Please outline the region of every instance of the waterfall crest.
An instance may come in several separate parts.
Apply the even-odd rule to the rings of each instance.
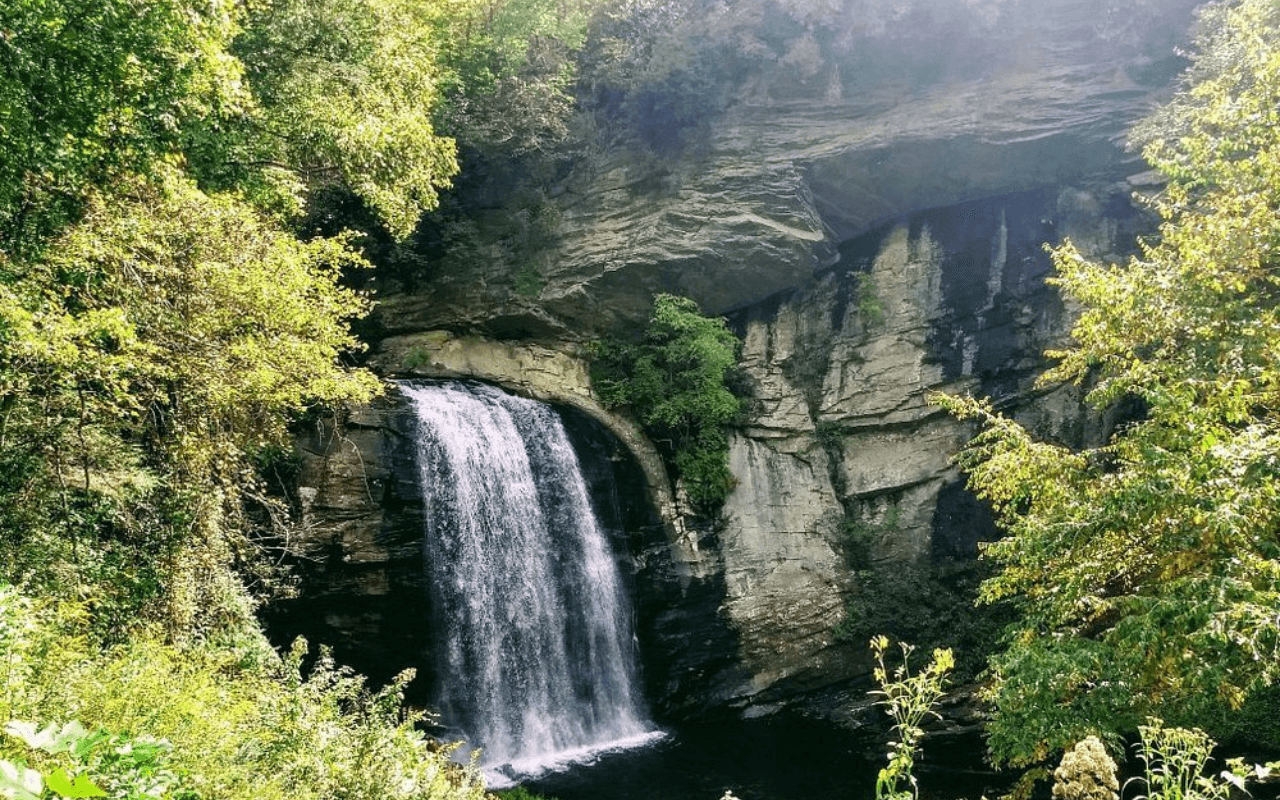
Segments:
[[[425,555],[437,641],[438,701],[445,722],[460,729],[469,743],[483,749],[482,764],[492,779],[531,774],[600,749],[642,742],[655,736],[639,690],[629,605],[610,546],[594,516],[576,455],[557,414],[550,407],[485,386],[455,383],[439,385],[401,385],[416,411],[418,462],[426,514]]]

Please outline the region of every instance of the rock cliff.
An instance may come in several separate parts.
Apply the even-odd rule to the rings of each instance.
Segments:
[[[1119,3],[1102,0],[1048,0],[1036,4],[991,0],[902,0],[892,12],[875,3],[826,3],[845,15],[827,23],[836,41],[816,48],[813,64],[798,68],[757,40],[760,61],[724,76],[705,98],[665,84],[655,91],[677,95],[649,102],[642,119],[623,123],[598,111],[592,132],[575,157],[544,168],[521,189],[537,198],[506,202],[520,180],[512,170],[483,164],[459,185],[473,211],[427,282],[383,281],[377,324],[391,334],[441,329],[486,333],[500,338],[578,339],[643,324],[654,292],[670,292],[695,298],[707,313],[729,313],[801,284],[839,260],[841,245],[905,214],[990,197],[1141,171],[1140,160],[1123,148],[1127,127],[1166,92],[1182,63],[1174,50],[1184,39],[1195,0]],[[699,79],[691,65],[666,81],[679,87]],[[676,115],[666,107],[681,104],[695,109]]]
[[[991,523],[949,462],[970,431],[928,403],[932,391],[986,394],[1046,437],[1077,444],[1106,433],[1071,388],[1035,389],[1044,349],[1062,340],[1072,316],[1050,284],[1046,246],[1068,236],[1093,257],[1123,259],[1150,222],[1130,201],[1144,168],[1122,148],[1124,130],[1166,90],[1178,64],[1172,50],[1189,25],[1191,0],[1142,4],[1146,21],[1110,28],[1098,2],[1061,0],[1047,3],[953,2],[972,15],[951,39],[888,27],[861,33],[862,50],[822,54],[803,85],[779,66],[754,71],[729,88],[730,99],[673,149],[646,149],[627,137],[599,140],[590,152],[560,166],[542,185],[540,224],[550,230],[526,262],[516,263],[500,240],[521,228],[498,204],[471,214],[477,246],[430,280],[382,277],[372,364],[387,377],[462,377],[489,381],[562,406],[599,487],[620,480],[610,524],[634,578],[649,694],[662,711],[678,717],[721,712],[761,713],[865,673],[865,636],[872,627],[901,635],[939,635],[939,605],[963,594],[979,539],[993,534]],[[432,643],[414,624],[422,609],[415,490],[406,483],[409,426],[393,399],[302,436],[301,492],[312,534],[296,548],[309,557],[302,601],[276,610],[279,629],[347,643],[347,658],[376,676],[425,659]],[[731,466],[739,484],[712,525],[684,516],[653,449],[627,420],[602,411],[591,395],[581,347],[588,338],[641,325],[659,290],[692,296],[708,311],[727,315],[744,342],[741,364],[753,387],[750,413],[732,437]],[[897,47],[934,46],[965,57],[946,67]]]
[[[807,685],[864,668],[859,657],[872,630],[855,617],[879,603],[901,611],[893,634],[929,636],[905,623],[913,607],[929,603],[928,586],[876,578],[974,559],[978,540],[992,535],[991,522],[965,491],[949,459],[973,432],[929,403],[931,392],[968,393],[989,397],[1046,437],[1073,445],[1102,432],[1072,387],[1035,391],[1044,348],[1062,340],[1071,317],[1045,279],[1051,270],[1045,246],[1066,232],[1099,257],[1119,256],[1143,221],[1129,204],[1130,186],[1119,184],[1028,192],[909,215],[845,246],[839,267],[825,271],[809,285],[733,315],[744,334],[743,364],[755,385],[755,409],[733,440],[731,460],[740,484],[727,501],[721,545],[727,584],[726,611],[742,635],[744,660],[753,679],[740,689],[744,698],[786,682]],[[944,643],[973,647],[989,644],[951,639]]]

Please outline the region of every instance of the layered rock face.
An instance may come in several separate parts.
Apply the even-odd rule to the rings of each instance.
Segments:
[[[969,393],[990,398],[1046,438],[1072,445],[1103,434],[1102,427],[1083,407],[1075,387],[1034,390],[1044,348],[1062,341],[1071,317],[1045,279],[1051,271],[1046,245],[1068,233],[1095,257],[1119,256],[1143,222],[1129,204],[1129,186],[1122,184],[1030,192],[911,215],[847,245],[839,268],[826,271],[806,287],[734,316],[744,333],[743,364],[755,383],[755,410],[733,440],[731,462],[740,484],[727,501],[721,547],[727,586],[726,612],[741,633],[743,657],[753,676],[739,691],[744,699],[760,693],[765,703],[780,687],[808,686],[865,669],[859,658],[865,640],[843,643],[834,633],[842,623],[858,630],[847,606],[922,602],[919,597],[858,597],[872,584],[852,580],[856,574],[887,573],[976,557],[977,540],[993,534],[990,520],[964,490],[950,458],[974,431],[930,403],[932,392]]]
[[[987,0],[904,0],[894,3],[819,3],[842,11],[825,32],[837,41],[815,45],[808,59],[767,51],[716,89],[730,97],[663,97],[639,124],[649,134],[613,133],[607,117],[585,155],[561,164],[549,180],[536,181],[542,204],[500,211],[507,172],[475,190],[470,235],[481,241],[411,293],[392,282],[383,284],[377,324],[392,335],[441,328],[511,338],[578,339],[644,324],[654,292],[692,296],[708,313],[729,313],[801,284],[839,260],[839,246],[905,214],[977,199],[1141,171],[1140,160],[1123,148],[1127,127],[1165,93],[1182,63],[1174,50],[1184,39],[1196,1],[1049,0],[1034,3]],[[511,237],[542,241],[540,249],[510,258]],[[678,103],[706,114],[693,122],[663,111]]]
[[[615,493],[615,540],[633,578],[649,698],[670,717],[723,712],[762,713],[867,672],[864,641],[836,633],[864,632],[852,614],[880,620],[918,604],[910,594],[880,595],[876,578],[974,558],[978,539],[994,535],[990,519],[963,487],[950,459],[972,432],[928,402],[931,392],[970,392],[988,397],[1044,437],[1079,445],[1106,435],[1072,387],[1036,388],[1045,348],[1063,342],[1072,314],[1046,280],[1052,269],[1044,246],[1068,237],[1092,258],[1123,259],[1150,223],[1130,202],[1143,168],[1122,146],[1124,130],[1164,92],[1178,63],[1171,53],[1189,24],[1192,0],[1141,3],[1142,24],[1096,0],[957,2],[964,25],[929,37],[893,27],[861,32],[862,50],[824,53],[802,80],[780,66],[758,71],[732,89],[734,97],[682,146],[660,153],[605,142],[545,183],[554,234],[537,260],[536,281],[520,283],[510,262],[474,260],[417,287],[383,282],[372,363],[387,377],[474,377],[565,406],[601,497]],[[302,601],[279,614],[279,629],[347,643],[346,659],[375,676],[430,662],[421,580],[416,491],[408,482],[409,425],[394,400],[304,437],[301,483],[312,534],[296,548],[310,557]],[[653,449],[632,425],[595,404],[581,353],[584,340],[641,326],[659,290],[691,296],[709,312],[726,315],[745,341],[741,364],[753,387],[749,415],[732,436],[731,467],[738,482],[719,519],[709,523],[683,515]],[[898,46],[968,54],[945,64]],[[477,236],[487,236],[490,210],[475,213]]]
[[[838,266],[821,271],[804,285],[730,316],[744,341],[741,365],[753,385],[749,415],[731,437],[730,465],[738,483],[715,522],[681,517],[657,456],[628,422],[593,403],[583,361],[537,345],[430,334],[385,341],[374,362],[404,376],[483,379],[562,406],[604,519],[632,579],[649,694],[661,712],[676,718],[723,712],[766,713],[814,691],[867,673],[864,640],[837,635],[842,626],[858,631],[862,612],[879,621],[922,601],[911,594],[880,595],[879,577],[928,568],[940,561],[971,562],[979,539],[994,534],[990,520],[967,492],[949,459],[973,432],[928,401],[932,392],[969,392],[991,398],[1042,436],[1077,445],[1104,434],[1071,387],[1035,390],[1045,348],[1063,340],[1071,315],[1046,280],[1051,271],[1046,245],[1068,236],[1092,257],[1121,258],[1148,221],[1130,205],[1131,184],[1121,182],[1015,194],[906,216],[843,246]],[[422,691],[429,685],[431,639],[421,565],[421,502],[413,458],[413,422],[394,392],[377,407],[356,410],[339,426],[323,421],[300,440],[304,455],[300,481],[311,530],[296,547],[309,557],[304,598],[277,615],[277,629],[339,644],[341,657],[379,678],[411,665],[423,672]]]

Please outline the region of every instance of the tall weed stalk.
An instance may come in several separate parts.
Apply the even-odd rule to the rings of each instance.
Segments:
[[[879,771],[876,784],[876,800],[917,800],[918,788],[914,767],[923,734],[922,724],[929,715],[937,716],[934,707],[942,696],[947,675],[955,666],[954,657],[950,649],[935,649],[930,663],[922,670],[914,674],[910,671],[909,658],[915,647],[906,643],[898,643],[902,653],[902,663],[891,670],[886,664],[886,653],[890,643],[886,636],[876,636],[869,642],[876,662],[874,675],[881,688],[870,693],[881,698],[877,701],[894,721],[893,729],[898,739],[889,743],[888,764]]]
[[[1146,794],[1138,796],[1135,800],[1227,800],[1233,786],[1243,790],[1245,769],[1243,762],[1237,759],[1228,762],[1229,768],[1213,777],[1206,773],[1215,741],[1199,728],[1165,727],[1161,719],[1149,718],[1146,725],[1139,726],[1140,741],[1134,747],[1143,766],[1143,775],[1132,778],[1125,785],[1139,780],[1146,786]]]

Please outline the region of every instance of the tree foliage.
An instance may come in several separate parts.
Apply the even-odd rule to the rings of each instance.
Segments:
[[[369,206],[397,239],[410,236],[422,213],[437,207],[437,192],[457,170],[454,141],[436,134],[433,121],[445,42],[440,39],[452,12],[447,3],[412,0],[274,0],[252,8],[232,49],[242,64],[255,101],[255,112],[242,120],[234,140],[213,140],[217,158],[209,170],[223,169],[242,180],[252,178],[266,188],[288,186],[291,178],[305,188],[336,184],[349,188]]]
[[[226,51],[238,27],[233,0],[194,2],[135,0],[15,0],[0,7],[0,189],[0,252],[26,253],[45,236],[73,220],[88,187],[107,184],[114,176],[145,170],[155,158],[175,148],[185,128],[203,120],[215,121],[245,112],[249,98],[240,83],[241,67]]]
[[[148,514],[141,526],[129,520],[133,507],[167,500],[189,528],[162,558],[171,622],[178,628],[190,623],[197,607],[218,607],[205,595],[219,591],[211,565],[244,558],[245,494],[259,492],[251,457],[285,441],[287,418],[320,397],[330,402],[367,399],[377,388],[371,375],[339,369],[338,358],[357,346],[345,323],[365,310],[367,301],[337,284],[340,269],[360,262],[341,238],[301,243],[232,197],[205,195],[179,174],[170,173],[90,195],[82,221],[48,245],[43,260],[25,266],[19,282],[0,289],[0,328],[4,333],[0,371],[5,459],[11,470],[4,506],[13,531],[0,559],[10,574],[61,581],[33,559],[52,563],[67,554],[46,540],[52,527],[75,537],[144,538],[137,544],[155,546],[157,518]],[[156,554],[132,553],[142,563],[155,563]]]
[[[445,52],[440,119],[460,144],[494,157],[507,159],[552,151],[569,136],[569,121],[574,109],[571,96],[577,51],[583,46],[593,9],[601,0],[468,0],[457,5],[449,26],[450,45]]]
[[[423,3],[406,0],[274,0],[258,3],[180,0],[19,0],[0,9],[0,70],[0,148],[7,154],[0,169],[0,246],[11,252],[73,220],[86,188],[107,185],[115,175],[146,171],[157,157],[178,153],[207,188],[246,190],[260,204],[296,212],[310,190],[339,183],[363,198],[397,238],[408,236],[421,213],[436,206],[436,192],[457,171],[452,140],[436,135],[432,121],[447,25],[453,10],[445,0]]]
[[[248,3],[225,0],[17,0],[0,7],[0,504],[0,574],[38,588],[94,598],[99,624],[121,631],[144,611],[179,636],[247,618],[247,600],[232,566],[252,574],[261,563],[249,531],[280,532],[285,510],[262,490],[259,468],[284,447],[287,420],[315,404],[367,399],[377,388],[371,376],[344,363],[358,347],[347,325],[367,310],[368,300],[342,287],[340,276],[366,266],[347,233],[303,240],[287,227],[321,190],[339,189],[360,198],[392,236],[405,238],[456,169],[453,142],[433,131],[442,58],[456,3],[400,0],[276,0]]]
[[[727,465],[728,447],[726,427],[740,411],[740,400],[726,387],[726,377],[735,364],[740,343],[722,319],[703,316],[694,300],[664,294],[656,296],[650,323],[642,340],[634,343],[613,342],[601,346],[593,366],[593,386],[607,407],[628,406],[663,450],[693,502],[705,510],[722,502],[735,483]]]
[[[1006,651],[993,661],[991,751],[998,760],[1025,765],[1094,732],[1112,737],[1136,728],[1147,713],[1185,719],[1219,703],[1237,707],[1249,693],[1275,680],[1280,667],[1280,433],[1280,272],[1280,118],[1280,8],[1268,0],[1213,3],[1203,13],[1195,62],[1178,97],[1136,132],[1148,159],[1169,178],[1168,187],[1151,202],[1162,219],[1159,236],[1126,265],[1090,264],[1068,242],[1054,252],[1058,286],[1083,307],[1069,348],[1051,354],[1059,361],[1041,382],[1073,381],[1089,386],[1088,401],[1101,408],[1126,400],[1142,410],[1102,447],[1082,452],[1039,441],[980,401],[944,400],[956,413],[981,420],[985,429],[960,458],[974,488],[993,504],[1010,535],[984,550],[1001,568],[982,590],[986,600],[1013,598],[1023,617],[1007,632]]]
[[[517,68],[532,33],[520,27],[568,5],[531,0],[17,0],[0,4],[0,719],[61,720],[61,728],[14,724],[0,740],[0,795],[107,791],[114,796],[479,798],[481,779],[424,738],[398,704],[406,675],[378,693],[323,656],[304,680],[298,651],[284,664],[270,651],[253,621],[250,582],[277,578],[267,549],[290,531],[287,504],[265,491],[264,468],[287,457],[290,423],[325,406],[370,399],[380,384],[350,361],[360,347],[348,327],[370,304],[342,280],[368,266],[344,220],[327,219],[320,198],[341,197],[389,238],[405,241],[457,170],[454,141],[435,132],[445,86],[456,89],[459,34],[483,16],[504,77]],[[69,624],[47,618],[8,582],[32,596],[73,598]],[[150,735],[173,738],[167,767],[159,757]],[[302,235],[302,221],[327,235]]]

